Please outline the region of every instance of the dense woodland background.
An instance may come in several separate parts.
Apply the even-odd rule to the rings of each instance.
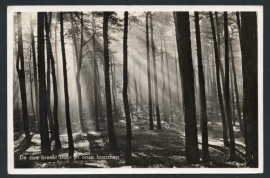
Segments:
[[[258,167],[258,135],[257,28],[257,12],[54,12],[14,13],[13,79],[14,89],[13,99],[14,105],[14,149],[15,167],[121,167],[125,166],[138,167]],[[24,161],[18,159],[22,154],[51,156],[49,155],[69,155],[71,159],[54,162]],[[114,155],[120,156],[120,160],[73,160],[77,155],[95,155],[93,154]]]

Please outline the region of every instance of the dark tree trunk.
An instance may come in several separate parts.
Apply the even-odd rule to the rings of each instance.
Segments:
[[[132,144],[132,139],[131,122],[129,110],[128,97],[127,93],[128,81],[128,63],[127,44],[128,25],[128,13],[129,12],[125,11],[124,16],[124,29],[123,48],[123,90],[123,98],[125,111],[126,121],[126,154],[125,159],[126,165],[131,165],[132,163],[132,154],[131,156],[132,150],[131,152]]]
[[[34,77],[35,92],[35,96],[36,112],[36,130],[38,134],[40,130],[39,110],[39,105],[38,88],[37,71],[36,57],[35,46],[34,34],[32,18],[30,19],[30,23],[31,33],[30,31],[31,37],[31,42],[33,57],[33,61]]]
[[[94,68],[93,73],[94,91],[95,95],[94,93],[95,106],[94,104],[95,116],[95,123],[96,131],[98,131],[100,130],[99,125],[99,114],[100,110],[99,112],[98,97],[98,90],[97,75],[98,69],[97,69],[98,67],[96,59],[96,55],[95,44],[96,46],[95,32],[96,28],[95,25],[94,12],[92,12],[92,17],[93,31],[92,29],[93,37],[93,49],[92,47],[93,53]]]
[[[111,144],[115,144],[117,142],[115,136],[114,129],[114,125],[112,115],[112,106],[110,88],[110,80],[109,67],[110,69],[109,62],[109,52],[108,43],[109,45],[108,36],[108,22],[110,14],[110,12],[103,12],[103,29],[104,47],[104,69],[105,83],[106,99],[107,117],[108,133],[109,137],[109,141]]]
[[[154,128],[153,123],[153,119],[152,102],[152,98],[151,83],[150,66],[151,68],[150,64],[149,47],[149,31],[148,20],[149,12],[146,12],[146,40],[147,56],[147,68],[148,84],[148,90],[149,106],[149,118],[150,126],[150,130],[153,130]]]
[[[208,141],[208,137],[207,118],[207,114],[205,90],[205,85],[203,69],[202,61],[201,46],[200,31],[199,20],[199,16],[198,12],[195,12],[195,19],[196,39],[197,50],[198,68],[199,80],[200,98],[200,102],[201,110],[200,108],[201,114],[201,120],[202,140],[202,161],[205,162],[209,162],[209,158]]]
[[[232,118],[230,104],[230,96],[229,77],[229,56],[228,35],[228,25],[227,16],[227,12],[224,12],[224,28],[225,46],[225,90],[224,95],[226,107],[227,120],[229,132],[230,138],[230,160],[233,161],[235,160],[235,143],[233,127],[232,122]]]
[[[214,23],[213,18],[212,12],[209,12],[211,24],[213,40],[214,42],[215,59],[216,67],[216,77],[217,81],[218,95],[220,108],[222,120],[223,132],[223,141],[225,146],[229,146],[227,131],[227,126],[226,119],[223,102],[223,98],[221,90],[220,74],[219,69],[220,69],[219,65],[220,63],[219,59],[220,60],[218,53],[218,48],[216,38]]]
[[[114,81],[115,77],[115,73],[113,71],[113,67],[114,65],[113,60],[113,56],[111,56],[110,59],[111,64],[110,71],[111,69],[112,82],[111,93],[112,93],[114,109],[114,118],[115,122],[118,122],[118,116],[116,104],[115,93],[114,91],[115,87],[115,79]]]
[[[253,167],[258,167],[258,73],[257,69],[258,63],[258,45],[257,38],[258,40],[257,33],[257,17],[256,12],[241,12],[241,20],[242,28],[241,26],[242,50],[242,60],[243,76],[244,106],[244,120],[246,152],[246,162],[248,166]]]
[[[233,52],[232,45],[233,35],[231,39],[230,40],[230,44],[229,42],[231,54],[232,64],[232,69],[234,81],[234,86],[236,98],[236,105],[239,121],[240,128],[241,132],[243,130],[242,127],[243,129],[242,122],[242,115],[240,106],[239,97],[238,86],[237,82],[236,69],[235,71],[234,57]]]
[[[19,12],[17,13],[18,23],[18,51],[16,63],[16,68],[19,78],[20,90],[21,96],[21,100],[23,115],[24,132],[25,132],[26,145],[27,149],[30,145],[31,143],[31,140],[29,128],[28,113],[27,102],[26,89],[25,80],[24,61],[23,47],[22,32],[21,17],[21,13]]]
[[[33,115],[36,122],[36,116],[34,107],[33,94],[33,86],[32,88],[33,83],[32,85],[33,82],[31,68],[31,57],[32,59],[31,54],[31,46],[30,48],[29,63],[29,73],[30,87],[30,91],[31,105],[33,113]]]
[[[80,18],[81,24],[81,34],[80,41],[80,52],[79,57],[77,63],[77,68],[76,81],[77,85],[78,99],[78,107],[79,113],[80,125],[82,132],[86,132],[87,131],[84,125],[82,106],[82,102],[81,85],[81,81],[80,83],[81,77],[81,73],[82,59],[83,43],[83,25],[84,27],[83,18],[83,14],[81,11],[81,20]]]
[[[41,147],[41,149],[42,155],[46,156],[51,155],[51,146],[49,138],[48,126],[47,117],[47,112],[46,93],[46,89],[45,70],[45,66],[44,45],[44,22],[46,14],[47,13],[42,12],[38,12],[37,14],[38,20],[38,68],[39,88],[39,106],[40,126]]]
[[[185,118],[185,131],[186,155],[186,159],[188,164],[197,163],[199,162],[199,157],[198,142],[197,133],[196,110],[195,102],[194,87],[194,80],[192,60],[192,56],[190,36],[189,12],[175,12],[177,21],[176,22],[176,26],[179,38],[177,38],[178,51],[179,61],[179,67],[180,67],[183,91],[183,98]]]
[[[153,24],[152,15],[150,11],[150,21],[151,37],[151,42],[152,50],[153,62],[154,76],[154,80],[155,96],[155,103],[156,111],[157,125],[157,129],[161,129],[160,113],[159,104],[158,92],[157,77],[156,64],[155,51],[155,47],[153,33],[154,33],[153,30]]]
[[[220,72],[222,82],[222,86],[223,92],[223,94],[225,89],[224,86],[225,80],[224,78],[225,74],[224,76],[224,71],[221,60],[221,56],[220,45],[221,47],[220,42],[220,37],[219,24],[218,15],[216,11],[215,14],[216,22],[217,32],[216,30],[217,34],[217,43],[218,49],[219,65],[220,69],[221,73]]]
[[[69,148],[68,146],[69,152],[69,157],[72,159],[69,159],[69,161],[72,165],[74,162],[74,146],[72,132],[70,117],[69,101],[68,86],[67,72],[66,61],[65,45],[64,40],[64,35],[63,16],[63,12],[60,12],[60,25],[61,29],[60,31],[61,45],[62,51],[63,67],[64,85],[65,104],[66,118],[66,123],[68,138],[68,142]]]
[[[52,49],[49,32],[50,32],[50,28],[49,24],[45,19],[46,35],[47,53],[47,60],[52,63],[51,64],[52,70],[51,68],[53,84],[54,102],[53,116],[54,122],[54,126],[50,129],[54,129],[53,132],[54,134],[56,151],[55,153],[57,156],[61,148],[61,144],[60,140],[59,131],[58,112],[58,93],[56,77],[55,68],[55,63],[53,54]],[[50,15],[50,19],[52,16],[53,15]],[[49,76],[49,73],[48,74]]]
[[[49,123],[51,136],[52,138],[54,137],[54,133],[55,127],[53,122],[53,118],[51,108],[51,99],[50,101],[51,93],[50,95],[51,87],[50,74],[51,72],[50,57],[51,59],[49,47],[50,43],[49,41],[50,39],[49,30],[50,32],[50,23],[48,21],[48,16],[46,12],[45,17],[45,22],[46,40],[46,48],[47,66],[47,90],[46,94],[47,106],[47,110]],[[49,16],[50,21],[51,20],[51,16]]]
[[[235,88],[233,84],[233,79],[232,70],[230,70],[230,84],[231,98],[231,103],[232,117],[232,122],[234,127],[236,122],[235,115],[235,104],[234,100],[235,102],[234,95],[234,88]]]

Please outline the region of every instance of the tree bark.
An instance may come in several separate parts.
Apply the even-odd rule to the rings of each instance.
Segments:
[[[36,128],[36,132],[39,133],[40,129],[39,111],[39,104],[38,91],[38,87],[37,70],[36,58],[35,43],[33,29],[33,24],[32,17],[30,17],[30,26],[31,32],[30,30],[31,40],[32,51],[33,61],[34,77],[35,92],[35,96],[36,112],[36,121],[37,123]]]
[[[123,48],[123,98],[125,111],[126,121],[126,152],[125,161],[126,165],[131,165],[132,163],[132,157],[131,153],[132,143],[132,139],[131,122],[129,110],[128,97],[127,93],[128,81],[128,63],[127,44],[128,25],[128,13],[129,12],[125,11],[124,16],[124,29]]]
[[[242,28],[241,26],[242,50],[242,60],[243,76],[244,106],[244,120],[246,152],[246,162],[249,167],[258,167],[258,68],[257,70],[258,62],[258,44],[257,39],[258,41],[257,28],[257,16],[256,12],[241,12],[241,20]]]
[[[96,131],[98,131],[100,130],[99,125],[99,114],[100,110],[99,112],[98,97],[98,91],[97,74],[97,69],[98,67],[96,59],[96,52],[95,47],[96,43],[95,34],[96,27],[95,25],[94,12],[92,12],[92,17],[93,31],[92,29],[93,37],[93,49],[92,47],[93,53],[94,68],[93,73],[94,91],[95,95],[94,93],[94,98],[95,102],[94,100],[95,106],[94,105],[95,115],[95,127]]]
[[[55,126],[54,126],[52,113],[51,108],[51,98],[50,100],[51,95],[50,93],[51,89],[51,85],[50,76],[51,70],[50,59],[51,57],[49,49],[50,41],[49,43],[50,38],[49,34],[50,28],[50,26],[48,22],[48,17],[47,12],[45,15],[45,23],[46,41],[46,48],[47,66],[47,90],[46,94],[47,106],[47,110],[49,123],[50,129],[51,137],[54,137]],[[52,17],[50,16],[49,16],[50,19]]]
[[[61,145],[59,131],[58,112],[58,93],[56,77],[55,68],[55,63],[53,54],[52,49],[49,32],[50,32],[50,28],[49,24],[46,19],[45,21],[46,33],[47,52],[47,59],[51,64],[52,69],[51,70],[52,74],[53,86],[54,102],[53,117],[54,124],[52,129],[54,129],[53,132],[55,141],[55,145],[56,149],[55,152],[57,156],[61,148]],[[50,15],[50,18],[52,18],[52,15]],[[49,76],[49,73],[48,74]]]
[[[41,149],[42,155],[47,156],[51,155],[51,146],[49,138],[48,128],[47,115],[47,111],[46,92],[46,88],[45,71],[45,67],[44,46],[44,22],[46,13],[42,12],[38,12],[37,14],[38,20],[38,68],[39,88],[39,106],[40,126],[41,147]]]
[[[192,56],[190,36],[189,12],[173,12],[177,14],[176,15],[177,23],[176,21],[176,26],[178,34],[177,43],[178,47],[179,65],[181,73],[182,84],[183,90],[183,98],[185,118],[185,129],[186,155],[186,159],[188,164],[197,163],[199,162],[199,156],[198,143],[197,132],[196,111],[194,91],[194,80],[192,60]]]
[[[149,116],[150,130],[154,130],[153,122],[153,118],[152,103],[152,96],[151,85],[150,64],[149,47],[149,31],[148,31],[149,29],[148,24],[149,12],[146,12],[146,40],[147,56],[147,68],[148,84],[148,90],[149,106]]]
[[[21,96],[21,100],[23,115],[23,122],[25,135],[26,143],[27,143],[26,145],[27,149],[29,147],[31,143],[31,139],[30,135],[29,126],[28,113],[27,102],[26,89],[25,80],[24,61],[23,47],[22,32],[21,17],[21,13],[19,12],[17,13],[18,25],[18,50],[16,62],[16,68],[19,78],[20,92]]]
[[[224,28],[225,46],[225,90],[224,95],[226,107],[227,120],[229,132],[230,140],[230,146],[229,159],[232,161],[236,160],[235,159],[235,144],[234,133],[232,123],[232,118],[230,104],[230,97],[229,78],[229,56],[228,35],[228,25],[227,16],[227,12],[224,12]]]
[[[202,139],[202,161],[205,162],[209,162],[209,158],[208,141],[208,137],[207,118],[207,112],[205,90],[205,85],[203,69],[202,61],[201,46],[200,32],[199,19],[199,13],[197,12],[195,12],[195,20],[196,38],[197,52],[198,68],[199,80],[200,98],[200,102],[201,110],[200,108],[201,114],[200,112],[201,117],[201,121]]]
[[[109,52],[108,43],[109,45],[108,36],[108,21],[110,16],[110,12],[103,12],[103,29],[104,47],[104,69],[105,83],[106,99],[107,117],[107,121],[109,140],[110,144],[116,144],[117,141],[116,140],[114,130],[114,125],[112,115],[112,106],[110,88],[110,80],[109,67],[110,69],[109,62]]]
[[[158,90],[157,79],[156,63],[155,52],[155,47],[153,33],[154,33],[153,30],[153,24],[152,15],[150,11],[150,21],[151,37],[152,54],[153,60],[154,77],[155,99],[156,114],[157,122],[157,129],[161,129],[160,113],[159,104]]]
[[[218,95],[220,108],[222,120],[223,132],[223,141],[225,146],[229,146],[227,131],[227,126],[225,112],[223,102],[223,98],[221,90],[220,74],[219,72],[220,66],[219,68],[220,60],[218,53],[218,49],[217,44],[215,31],[213,17],[212,12],[209,12],[211,24],[213,40],[214,42],[215,59],[216,67],[216,77],[217,81]]]
[[[72,132],[70,117],[69,101],[68,84],[67,74],[66,59],[65,47],[64,38],[64,28],[63,21],[64,17],[63,16],[63,12],[60,12],[60,27],[61,27],[60,31],[61,45],[62,51],[63,67],[64,85],[65,104],[66,118],[66,124],[68,137],[68,141],[69,157],[72,159],[69,159],[69,161],[72,165],[74,162],[74,146]]]

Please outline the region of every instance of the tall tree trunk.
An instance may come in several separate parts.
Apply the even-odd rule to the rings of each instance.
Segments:
[[[153,62],[154,76],[154,80],[155,96],[155,103],[156,111],[157,125],[157,129],[161,129],[160,113],[159,104],[158,92],[157,77],[156,64],[155,51],[155,47],[153,33],[154,33],[153,30],[153,24],[152,15],[150,11],[150,21],[151,37],[151,42],[152,50]]]
[[[36,122],[36,116],[34,107],[33,94],[33,88],[32,87],[33,83],[32,85],[33,82],[31,68],[31,46],[30,48],[30,52],[29,57],[30,55],[29,60],[29,73],[30,87],[30,91],[31,105],[33,113],[34,119]]]
[[[25,80],[24,61],[23,47],[22,32],[21,17],[21,13],[19,12],[17,12],[18,26],[18,50],[16,62],[16,68],[19,78],[20,91],[22,108],[23,114],[23,119],[24,129],[27,146],[27,148],[29,147],[31,143],[31,139],[30,135],[29,126],[28,113],[27,102],[26,89]]]
[[[153,118],[152,103],[152,99],[151,82],[151,77],[150,64],[149,47],[149,31],[148,20],[149,12],[146,12],[146,40],[147,56],[147,68],[148,84],[148,90],[149,106],[149,116],[150,130],[153,130],[154,129],[153,122]]]
[[[124,16],[124,29],[123,48],[123,98],[125,111],[126,121],[126,154],[125,159],[126,165],[131,165],[132,163],[132,157],[131,153],[132,153],[131,149],[132,147],[132,139],[131,122],[129,110],[128,97],[127,93],[128,81],[128,63],[127,44],[128,25],[128,13],[129,12],[125,11]]]
[[[47,59],[51,64],[51,68],[53,84],[54,103],[53,115],[54,123],[53,127],[50,129],[54,129],[53,131],[54,135],[56,151],[56,154],[57,156],[61,148],[61,144],[60,140],[59,131],[58,112],[58,93],[56,77],[55,70],[55,63],[53,54],[52,49],[49,32],[50,32],[50,28],[49,24],[46,19],[45,21],[46,33],[47,52]],[[52,18],[52,15],[50,15],[50,18]]]
[[[217,81],[218,95],[220,108],[222,120],[223,132],[223,141],[225,146],[229,146],[227,131],[227,126],[225,112],[223,102],[223,98],[221,90],[220,74],[219,72],[220,66],[219,68],[220,60],[218,53],[218,48],[216,38],[214,23],[213,18],[212,12],[209,12],[211,24],[213,40],[214,42],[215,59],[216,67],[216,77]]]
[[[63,12],[60,12],[60,25],[61,29],[60,31],[61,45],[62,51],[63,67],[64,85],[65,104],[66,118],[66,124],[68,137],[68,141],[69,157],[72,159],[69,159],[69,161],[72,165],[74,162],[74,146],[72,132],[70,117],[69,101],[68,84],[67,74],[66,59],[65,46],[64,39],[64,35],[63,16]]]
[[[82,102],[81,85],[81,81],[80,83],[81,77],[81,73],[82,59],[83,43],[83,25],[84,27],[83,18],[83,14],[81,11],[81,20],[80,18],[81,24],[81,34],[80,41],[80,50],[79,57],[77,63],[77,69],[76,80],[78,96],[78,107],[79,113],[80,125],[82,132],[86,132],[87,131],[84,125],[83,113],[82,108]]]
[[[48,128],[47,115],[47,110],[46,93],[46,89],[45,70],[45,66],[44,45],[44,22],[46,14],[46,12],[39,12],[37,13],[38,21],[38,68],[39,88],[39,106],[40,126],[41,147],[41,149],[42,155],[46,156],[51,155],[51,146],[49,138]]]
[[[234,86],[236,98],[236,105],[239,121],[240,128],[241,132],[243,130],[242,121],[242,117],[240,105],[239,98],[238,86],[237,82],[236,69],[235,71],[234,57],[233,52],[232,45],[233,35],[229,41],[230,43],[229,42],[231,54],[232,64],[232,69],[234,81]]]
[[[216,30],[217,34],[217,41],[218,49],[219,65],[220,69],[221,73],[220,72],[222,82],[222,86],[223,92],[223,94],[225,89],[224,86],[225,80],[224,78],[225,74],[224,76],[224,71],[223,66],[221,60],[221,56],[220,45],[221,47],[220,42],[220,38],[219,23],[218,16],[217,12],[215,12],[215,16],[216,22],[217,32]]]
[[[235,117],[235,104],[234,100],[235,102],[234,95],[234,88],[235,88],[233,84],[233,77],[232,70],[228,71],[230,72],[230,84],[231,98],[231,103],[232,117],[232,122],[234,127],[235,125],[236,120]],[[230,62],[231,66],[232,68],[232,65]]]
[[[51,95],[50,93],[51,89],[50,72],[51,74],[50,63],[50,58],[51,58],[49,49],[49,45],[50,35],[49,36],[50,30],[50,23],[48,23],[48,17],[50,22],[51,15],[49,18],[46,12],[45,19],[45,23],[46,41],[46,48],[47,66],[47,90],[46,94],[47,106],[47,110],[49,123],[51,136],[53,139],[54,135],[55,127],[53,122],[53,118],[51,108],[51,101],[50,99]]]
[[[224,28],[225,46],[225,89],[224,96],[225,100],[226,108],[227,119],[229,132],[230,138],[230,160],[234,161],[235,159],[235,143],[233,127],[232,122],[232,118],[230,104],[230,97],[229,78],[229,56],[228,35],[228,25],[227,16],[227,12],[224,12]]]
[[[111,56],[110,59],[111,64],[110,71],[111,69],[112,82],[111,93],[112,93],[114,109],[114,118],[115,122],[118,122],[118,116],[116,104],[115,94],[114,90],[115,86],[115,80],[114,82],[115,75],[113,71],[113,65],[114,67],[113,60],[113,56]]]
[[[190,36],[189,12],[173,12],[177,14],[176,15],[176,26],[178,34],[177,43],[178,48],[179,64],[181,75],[183,91],[183,98],[185,118],[185,131],[186,155],[186,159],[188,164],[197,163],[199,162],[199,154],[198,143],[197,132],[196,111],[194,91],[194,78],[193,73],[192,56]]]
[[[257,68],[258,64],[258,44],[257,39],[258,41],[257,26],[257,16],[256,12],[241,12],[241,20],[242,28],[241,26],[242,50],[242,60],[243,76],[244,106],[244,120],[246,152],[246,162],[248,166],[253,167],[258,167],[258,72]]]
[[[95,116],[95,125],[96,131],[98,131],[100,130],[99,125],[99,114],[100,110],[99,112],[98,97],[98,90],[97,75],[98,69],[97,69],[98,67],[96,59],[96,52],[95,47],[96,43],[95,34],[96,27],[95,25],[94,12],[92,12],[92,21],[93,27],[92,31],[93,35],[93,47],[92,45],[93,55],[94,67],[93,74],[94,90],[94,98],[95,102],[94,100],[95,106],[94,104]]]
[[[164,35],[163,36],[164,43],[165,53],[167,68],[167,78],[168,82],[167,80],[168,85],[169,99],[170,107],[169,105],[170,109],[169,109],[170,111],[170,117],[172,122],[173,122],[172,107],[171,91],[170,80],[170,74],[169,70],[170,72],[169,65],[169,61],[167,51],[166,43]]]
[[[111,99],[110,86],[109,63],[109,52],[108,43],[109,45],[108,36],[108,22],[110,14],[110,12],[103,12],[103,29],[104,47],[104,70],[105,82],[106,100],[107,116],[107,120],[108,130],[109,140],[110,144],[114,144],[117,142],[115,136],[114,129],[114,125],[112,115],[112,106]]]
[[[34,34],[32,17],[30,17],[30,25],[31,33],[30,31],[31,37],[31,42],[33,57],[33,61],[34,77],[35,92],[35,96],[36,112],[36,132],[39,133],[40,129],[39,111],[39,102],[38,91],[38,87],[37,70],[36,58],[35,45]]]
[[[201,114],[201,120],[202,140],[202,161],[205,162],[209,162],[209,158],[208,141],[208,137],[207,118],[207,114],[205,90],[205,86],[203,68],[202,61],[201,46],[200,31],[199,20],[199,16],[198,12],[195,12],[195,19],[196,39],[197,50],[198,68],[199,79],[200,99],[200,104],[201,110],[200,108]]]

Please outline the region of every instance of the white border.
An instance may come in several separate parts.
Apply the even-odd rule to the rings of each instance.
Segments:
[[[7,92],[8,100],[7,99],[8,122],[8,174],[200,174],[204,173],[211,174],[250,174],[263,173],[263,95],[263,6],[144,6],[97,6],[94,5],[90,6],[9,6],[7,10],[7,30],[8,34],[7,39],[8,45],[7,52],[8,56],[7,61],[7,85],[8,87]],[[40,168],[36,168],[14,169],[13,141],[13,43],[13,12],[28,12],[47,11],[45,10],[56,11],[129,11],[257,11],[258,19],[258,106],[259,146],[259,168],[159,168],[161,169],[153,168],[81,168]]]

